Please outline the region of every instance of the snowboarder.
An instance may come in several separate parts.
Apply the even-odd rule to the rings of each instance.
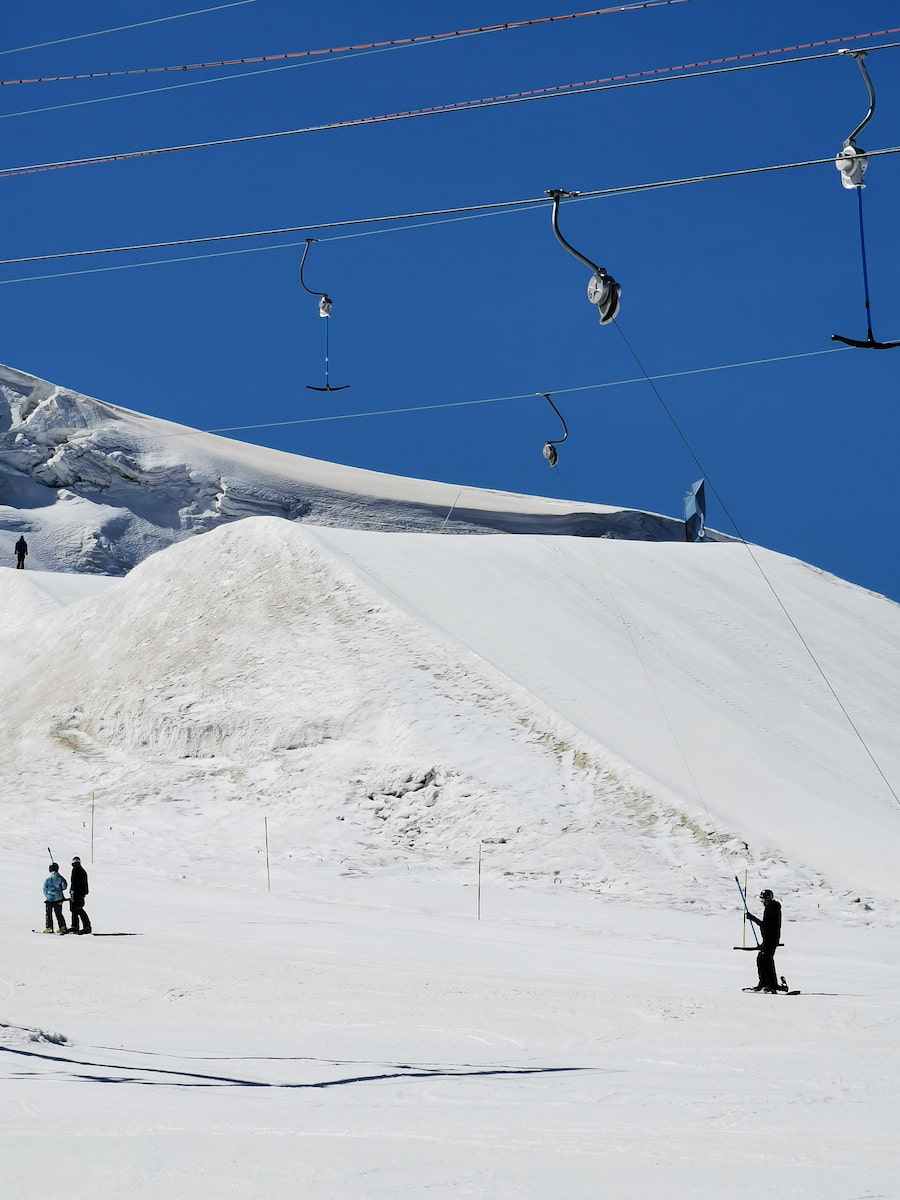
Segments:
[[[44,933],[53,933],[53,916],[55,913],[58,934],[65,934],[69,932],[64,920],[62,906],[68,882],[59,874],[59,865],[52,861],[49,868],[50,874],[43,884],[43,892],[45,900],[45,924]]]
[[[16,565],[16,569],[24,569],[25,565],[25,558],[28,553],[28,546],[24,536],[20,536],[15,545]]]
[[[775,966],[775,952],[780,942],[782,915],[780,902],[776,901],[772,889],[763,889],[758,898],[763,902],[764,912],[762,919],[747,911],[747,918],[759,927],[761,932],[761,942],[757,957],[759,983],[753,990],[771,993],[780,991]]]
[[[90,934],[92,930],[90,919],[84,908],[84,903],[89,890],[87,873],[81,864],[80,857],[74,856],[72,861],[70,894],[71,924],[71,932],[77,934]]]

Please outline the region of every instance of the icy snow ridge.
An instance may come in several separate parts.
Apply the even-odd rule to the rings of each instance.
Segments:
[[[31,567],[122,575],[147,555],[192,535],[247,516],[272,515],[323,526],[456,532],[535,532],[659,540],[684,538],[682,523],[663,516],[591,505],[575,505],[473,489],[460,490],[452,485],[410,480],[338,466],[235,442],[148,417],[70,391],[0,365],[0,554],[10,554],[18,533],[30,534]]]

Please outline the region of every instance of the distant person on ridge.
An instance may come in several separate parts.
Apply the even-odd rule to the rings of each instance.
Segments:
[[[15,545],[16,565],[16,569],[24,569],[25,565],[25,558],[28,553],[28,546],[24,536],[20,536]]]
[[[761,919],[747,911],[747,918],[759,927],[761,932],[761,943],[757,956],[757,963],[759,982],[753,990],[772,993],[780,991],[775,966],[775,953],[780,941],[782,917],[781,904],[775,900],[772,890],[764,888],[759,897],[764,906],[764,913]]]
[[[50,874],[43,884],[43,891],[45,902],[45,924],[44,933],[53,933],[53,917],[55,913],[58,933],[65,934],[69,932],[64,920],[62,907],[67,881],[59,873],[59,866],[54,862],[49,866]]]
[[[90,934],[92,930],[90,919],[84,908],[85,899],[89,891],[87,871],[82,867],[80,858],[76,856],[72,859],[70,892],[71,926],[71,932],[75,934]]]

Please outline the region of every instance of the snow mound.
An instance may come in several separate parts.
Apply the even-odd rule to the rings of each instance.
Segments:
[[[164,857],[167,874],[233,856],[235,844],[258,841],[262,815],[278,819],[290,854],[334,864],[354,874],[390,870],[446,873],[467,870],[477,843],[491,846],[490,870],[512,882],[548,883],[659,903],[720,904],[721,885],[751,861],[779,888],[800,892],[791,907],[806,912],[856,889],[896,902],[894,862],[900,850],[900,813],[799,641],[768,595],[744,547],[516,537],[475,538],[317,529],[270,518],[251,518],[161,551],[113,585],[62,608],[35,607],[34,636],[0,643],[10,671],[0,727],[0,780],[7,795],[31,795],[61,828],[77,828],[94,804],[135,837],[133,852],[145,864]],[[888,769],[897,769],[888,720],[900,696],[890,661],[900,643],[899,607],[774,554],[766,570],[819,636],[815,648]],[[6,571],[0,587],[23,589],[22,573]]]
[[[512,877],[556,879],[564,865],[571,883],[620,888],[640,857],[656,858],[652,847],[629,847],[627,864],[579,848],[583,833],[604,823],[624,841],[635,808],[663,810],[604,761],[577,751],[552,713],[481,661],[385,600],[320,547],[313,532],[267,518],[233,525],[155,555],[113,588],[57,613],[40,646],[20,662],[0,733],[0,771],[8,776],[25,767],[36,790],[50,792],[61,775],[71,781],[74,807],[82,807],[88,790],[99,801],[163,814],[169,804],[203,815],[204,836],[234,810],[262,809],[293,820],[298,840],[356,873],[402,862],[445,867],[467,861],[479,839],[505,849],[494,864]],[[692,837],[685,829],[687,860]]]

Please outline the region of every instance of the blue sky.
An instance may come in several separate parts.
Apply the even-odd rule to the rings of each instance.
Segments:
[[[554,241],[549,202],[508,213],[323,230],[308,259],[306,280],[331,295],[331,382],[351,387],[329,395],[306,388],[323,381],[324,323],[296,278],[305,232],[256,241],[0,268],[1,361],[108,401],[203,429],[272,424],[232,436],[288,451],[386,472],[680,514],[682,492],[703,470],[711,484],[709,524],[769,546],[900,600],[900,566],[893,548],[900,509],[895,483],[900,352],[832,351],[832,332],[865,337],[855,193],[843,189],[832,164],[563,204],[559,222],[570,242],[622,282],[620,325],[601,328],[584,293],[590,273]],[[828,55],[811,61],[20,176],[2,180],[2,259],[541,198],[549,188],[587,191],[834,156],[867,109],[859,68],[833,45],[780,56]],[[0,87],[1,164],[10,167],[293,129],[787,47],[900,26],[896,3],[872,0],[852,6],[832,0],[687,0],[681,3],[381,51],[242,67]],[[395,0],[319,4],[258,0],[214,12],[0,56],[0,79],[123,70],[359,44],[544,17],[591,8],[536,0],[464,0],[432,5]],[[875,333],[900,339],[897,206],[900,154],[871,160],[864,198]],[[4,44],[14,49],[190,10],[184,1],[48,3],[4,12]],[[884,49],[867,57],[879,105],[859,144],[868,151],[900,145],[900,49]],[[551,392],[571,431],[554,471],[540,453],[560,426],[539,392]],[[700,372],[612,387],[642,375],[625,337],[650,375]],[[708,368],[795,355],[808,356],[717,371]],[[857,47],[900,41],[897,34],[849,43]],[[133,266],[181,255],[187,262]]]

